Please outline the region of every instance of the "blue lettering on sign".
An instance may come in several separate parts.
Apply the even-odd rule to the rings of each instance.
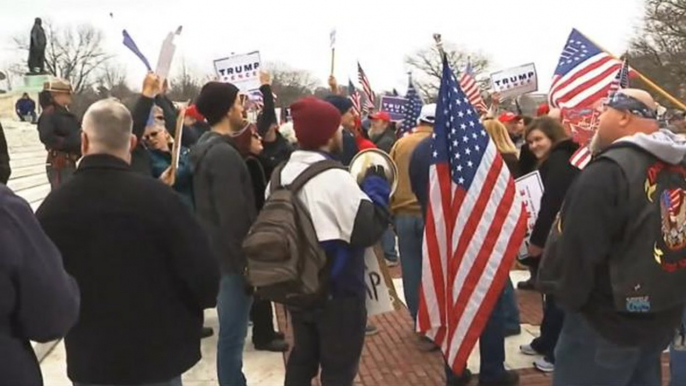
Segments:
[[[651,307],[650,300],[649,296],[641,296],[639,297],[634,297],[626,298],[626,308],[628,312],[637,313],[645,313],[650,312]]]

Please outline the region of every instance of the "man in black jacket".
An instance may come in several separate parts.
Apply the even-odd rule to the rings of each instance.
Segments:
[[[132,133],[132,117],[124,106],[112,99],[95,102],[86,112],[82,137],[83,158],[72,180],[48,196],[37,212],[41,225],[63,254],[66,269],[79,281],[82,301],[79,322],[65,338],[68,376],[77,385],[100,384],[133,385],[178,385],[182,374],[200,360],[200,334],[204,310],[215,305],[219,276],[206,236],[186,206],[169,187],[154,179],[137,174],[130,169],[131,149],[136,140]]]
[[[203,135],[191,152],[191,161],[194,168],[193,185],[197,216],[209,236],[213,251],[219,262],[222,274],[217,307],[220,326],[217,359],[217,368],[220,386],[244,386],[246,381],[242,371],[242,356],[252,298],[243,275],[246,265],[242,243],[256,217],[256,208],[252,184],[246,164],[234,145],[234,139],[245,137],[244,130],[249,130],[249,126],[243,123],[243,108],[236,86],[227,83],[211,82],[203,87],[195,103],[199,111],[213,128]]]
[[[557,345],[554,385],[661,385],[661,356],[678,326],[686,297],[686,272],[682,268],[686,259],[684,243],[683,219],[686,209],[684,203],[686,142],[667,131],[658,131],[655,101],[643,90],[625,89],[611,97],[599,119],[599,127],[591,147],[603,151],[582,172],[568,192],[559,217],[548,239],[539,274],[539,282],[543,290],[556,296],[557,302],[567,311],[563,329]]]
[[[263,95],[264,106],[262,112],[258,117],[257,122],[257,127],[258,133],[263,139],[263,152],[259,155],[259,159],[264,169],[267,180],[271,175],[272,171],[281,163],[287,160],[293,151],[293,147],[289,143],[278,131],[278,120],[276,116],[274,99],[271,87],[271,74],[264,72],[260,74],[262,85],[260,89]]]
[[[76,167],[76,162],[80,157],[80,141],[81,125],[75,115],[69,111],[68,107],[72,101],[72,89],[69,82],[59,79],[46,84],[45,91],[51,96],[51,103],[45,108],[38,121],[38,128],[40,140],[45,146],[48,153],[46,168],[51,187],[54,190],[72,177]]]
[[[10,159],[8,149],[8,145],[5,137],[3,128],[0,123],[0,184],[7,184],[8,181],[11,174]]]
[[[59,251],[45,234],[36,220],[28,203],[14,194],[6,187],[0,184],[0,359],[0,382],[5,385],[42,385],[40,369],[29,341],[47,342],[63,337],[76,322],[79,312],[79,290],[75,280],[65,272]]]

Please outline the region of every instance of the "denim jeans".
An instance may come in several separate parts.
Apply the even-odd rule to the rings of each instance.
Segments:
[[[592,385],[615,386],[661,386],[661,353],[668,345],[668,340],[657,342],[650,347],[628,347],[616,345],[600,336],[580,313],[567,313],[565,318],[564,325],[556,350],[556,361],[553,382],[553,386],[583,386]]]
[[[389,226],[383,234],[381,240],[383,250],[385,259],[392,262],[396,262],[398,259],[396,248],[396,236],[392,228]]]
[[[406,303],[414,322],[416,320],[418,310],[419,294],[419,288],[421,284],[422,272],[422,249],[424,225],[424,221],[421,215],[414,215],[400,214],[395,216],[395,225],[398,238],[398,247],[400,255],[402,272],[403,286]]]
[[[171,380],[164,382],[137,384],[134,386],[182,386],[182,380],[181,375]],[[100,384],[94,384],[82,383],[74,382],[73,385],[76,386],[112,386],[114,385]]]
[[[321,366],[321,382],[322,386],[352,385],[357,372],[361,354],[364,344],[366,320],[367,315],[365,301],[363,297],[330,298],[322,308],[302,310],[289,309],[291,316],[294,340],[293,348],[286,365],[285,386],[292,386],[310,385],[312,380],[317,374]]]
[[[239,274],[226,274],[221,277],[220,288],[217,301],[217,308],[219,323],[217,358],[217,369],[220,386],[246,386],[246,380],[242,370],[242,363],[245,340],[247,334],[249,315],[252,302],[252,296],[248,294],[246,284],[243,276]]]
[[[503,309],[505,329],[506,332],[517,331],[521,330],[520,316],[516,294],[511,279],[508,278],[503,291]]]
[[[506,291],[504,290],[499,297],[487,322],[483,330],[479,341],[480,357],[480,363],[479,380],[482,382],[495,382],[502,378],[506,371],[504,366],[505,356],[505,348],[504,344],[505,338],[505,316],[504,314],[507,300]],[[446,380],[448,384],[455,383],[460,380],[446,363],[445,369],[446,375]]]
[[[549,295],[545,295],[544,306],[544,314],[542,323],[540,329],[541,333],[540,337],[534,339],[531,343],[531,347],[538,352],[544,355],[546,360],[555,364],[555,348],[564,325],[565,313],[557,305],[553,296]]]
[[[670,346],[670,386],[675,386],[686,385],[686,309],[684,315],[680,329],[676,332],[674,340]]]

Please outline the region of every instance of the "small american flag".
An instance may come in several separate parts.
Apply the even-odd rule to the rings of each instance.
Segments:
[[[411,132],[415,128],[418,119],[420,115],[423,104],[413,84],[411,77],[410,76],[408,89],[405,97],[407,100],[402,124],[398,133],[398,137],[401,137]]]
[[[623,63],[602,50],[577,30],[573,29],[563,50],[553,78],[549,96],[551,106],[559,108],[573,108],[593,105],[597,101],[607,96],[611,86]]]
[[[349,98],[353,104],[353,107],[357,115],[359,116],[361,112],[361,98],[360,94],[350,79],[349,80],[349,84],[348,88]]]
[[[488,136],[467,96],[458,85],[445,57],[439,93],[433,139],[433,157],[430,169],[429,197],[423,247],[423,271],[417,327],[440,346],[448,363],[455,373],[461,373],[484,327],[508,277],[510,268],[524,239],[526,231],[527,213],[509,171],[492,140]]]
[[[358,75],[359,81],[362,86],[363,91],[366,97],[365,105],[363,110],[367,111],[375,107],[375,97],[368,78],[367,77],[359,62],[358,63]]]
[[[479,111],[486,111],[487,107],[482,98],[479,86],[474,77],[473,68],[469,60],[462,74],[460,80],[460,87],[462,88],[469,99],[470,103]]]
[[[629,76],[630,70],[626,56],[619,70],[609,87],[607,97],[608,98],[616,91],[629,87]],[[571,164],[579,169],[583,170],[592,160],[592,152],[587,143],[574,153],[570,159]],[[588,121],[588,126],[586,130],[594,132],[597,128],[598,123],[599,113],[597,109],[593,109],[583,121]]]

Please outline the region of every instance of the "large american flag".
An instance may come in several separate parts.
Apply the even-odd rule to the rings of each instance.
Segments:
[[[573,29],[566,43],[555,71],[549,95],[550,105],[559,108],[572,108],[589,106],[606,97],[615,78],[623,63],[602,50],[577,30]]]
[[[400,137],[411,132],[416,127],[418,118],[419,118],[423,104],[413,84],[411,77],[410,78],[406,96],[407,102],[404,113],[403,122],[397,135]]]
[[[567,109],[563,110],[566,115],[572,115],[580,110],[583,112],[577,115],[582,115],[581,120],[570,120],[569,124],[573,132],[578,132],[582,130],[592,133],[596,131],[599,121],[600,112],[597,108],[585,109],[576,109],[577,111],[573,112]],[[629,78],[630,68],[628,64],[628,59],[625,57],[616,75],[610,84],[606,98],[608,98],[616,91],[629,87]],[[581,143],[586,146],[581,147],[574,153],[570,159],[571,164],[579,169],[583,170],[592,160],[592,152],[588,146],[589,144]],[[599,102],[594,101],[594,105]],[[584,111],[588,112],[584,116]]]
[[[375,97],[368,78],[367,77],[359,62],[358,63],[358,75],[359,81],[362,86],[363,91],[366,97],[365,104],[363,110],[367,111],[375,107]]]
[[[360,116],[361,110],[361,96],[359,92],[354,85],[350,79],[349,78],[349,83],[348,88],[349,98],[353,104],[353,107],[357,115]]]
[[[484,327],[509,275],[509,270],[525,237],[527,216],[523,203],[508,169],[492,140],[488,136],[467,96],[458,84],[445,58],[439,93],[433,139],[433,157],[430,169],[429,204],[427,208],[423,248],[423,270],[417,328],[438,344],[454,372],[458,374],[462,372],[469,356]]]
[[[464,91],[468,98],[471,104],[479,111],[486,111],[487,107],[483,100],[479,86],[475,79],[474,74],[473,68],[469,60],[460,78],[460,86]]]

